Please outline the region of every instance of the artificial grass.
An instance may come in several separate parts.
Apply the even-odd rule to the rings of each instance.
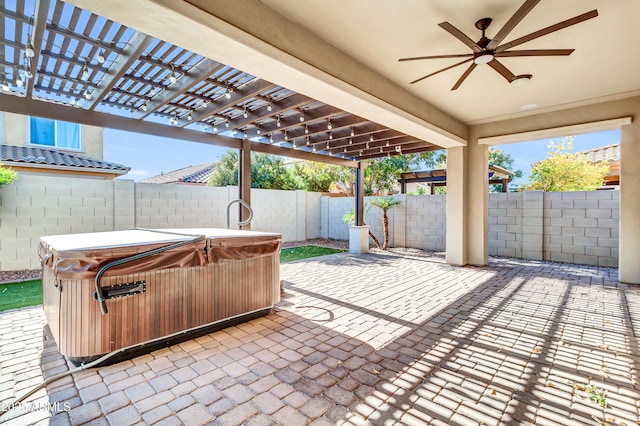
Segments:
[[[281,263],[321,256],[337,253],[344,252],[344,250],[337,249],[310,245],[311,246],[302,246],[298,247],[286,248],[281,250],[280,259]]]
[[[42,304],[42,287],[41,280],[31,280],[29,281],[18,282],[12,283],[0,284],[0,312],[6,310]]]

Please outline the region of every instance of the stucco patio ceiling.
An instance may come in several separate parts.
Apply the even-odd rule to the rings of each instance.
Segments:
[[[349,165],[359,160],[439,149],[437,145],[355,115],[251,74],[61,1],[53,0],[27,1],[19,0],[14,4],[6,3],[0,7],[4,35],[0,41],[4,47],[0,56],[3,110],[142,132],[239,148],[243,139],[252,141],[252,150]]]
[[[605,2],[597,0],[541,0],[515,27],[503,41],[507,42],[597,8],[597,17],[520,45],[517,49],[576,49],[570,56],[550,57],[519,57],[499,58],[515,74],[532,74],[532,79],[524,87],[514,87],[487,65],[479,65],[456,91],[450,90],[468,66],[463,65],[413,84],[409,83],[427,74],[460,62],[460,58],[438,59],[398,63],[399,58],[407,57],[469,53],[470,49],[437,25],[447,21],[477,42],[482,33],[473,24],[481,18],[490,17],[494,21],[487,30],[487,37],[492,38],[524,2],[524,0],[406,0],[401,2],[354,0],[346,2],[338,0],[312,1],[261,0],[266,5],[387,78],[399,86],[465,123],[471,125],[634,96],[640,94],[640,56],[635,42],[640,39],[640,1],[626,0]]]

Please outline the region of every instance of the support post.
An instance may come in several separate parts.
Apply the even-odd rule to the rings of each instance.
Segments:
[[[355,170],[356,175],[355,184],[355,209],[356,217],[355,226],[364,226],[364,171],[367,167],[367,163],[362,161],[358,163],[358,166]]]
[[[240,150],[238,174],[239,198],[246,202],[249,205],[251,205],[251,143],[248,139],[244,139]],[[246,208],[239,204],[239,221],[244,221],[249,217],[249,213]],[[243,230],[251,230],[251,224],[241,226]]]
[[[369,250],[369,240],[368,242],[369,227],[364,224],[364,171],[367,166],[367,162],[359,162],[355,171],[355,225],[349,227],[349,252],[356,254],[366,254]]]
[[[447,154],[446,245],[446,259],[448,263],[455,265],[486,265],[488,261],[488,149],[487,145],[478,144],[478,139],[472,129],[467,146],[448,149]]]
[[[638,254],[640,250],[640,203],[640,170],[637,165],[640,160],[640,122],[636,119],[633,123],[621,126],[620,155],[620,166],[619,243],[619,281],[627,283],[640,284],[640,262],[638,262]],[[636,110],[640,113],[640,101],[636,104]]]

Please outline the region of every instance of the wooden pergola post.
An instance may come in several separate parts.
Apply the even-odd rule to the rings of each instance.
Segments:
[[[367,166],[367,162],[360,161],[354,170],[355,174],[355,221],[354,225],[349,227],[349,253],[362,254],[368,253],[369,249],[369,227],[364,224],[364,172]]]
[[[355,226],[364,226],[364,171],[367,167],[367,163],[360,161],[355,169],[355,211],[356,215],[355,219]]]
[[[238,181],[239,189],[239,198],[241,199],[249,205],[251,205],[251,143],[247,138],[243,139],[239,155]],[[249,216],[249,211],[240,204],[239,207],[239,221],[241,222],[247,220]],[[252,229],[250,223],[241,227],[243,229],[248,230]]]

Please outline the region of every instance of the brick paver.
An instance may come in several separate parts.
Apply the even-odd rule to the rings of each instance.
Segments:
[[[339,254],[281,265],[281,277],[287,281],[282,300],[270,315],[99,370],[83,372],[49,385],[28,400],[34,404],[59,403],[53,413],[24,406],[3,414],[0,421],[8,425],[39,424],[216,424],[223,425],[428,424],[485,425],[498,424],[638,424],[640,413],[640,287],[618,283],[616,269],[494,258],[487,267],[451,267],[436,255],[414,251],[359,255]],[[43,380],[68,368],[51,337],[41,307],[34,307],[0,313],[0,401],[5,405]],[[603,391],[607,402],[606,409],[589,400],[588,385]]]

